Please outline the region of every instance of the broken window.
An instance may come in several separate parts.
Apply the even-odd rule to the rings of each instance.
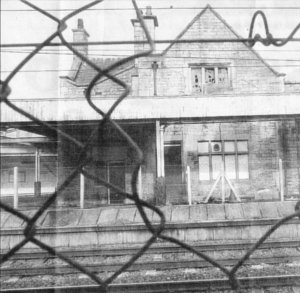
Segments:
[[[215,72],[214,68],[205,68],[205,83],[210,84],[214,84],[215,82]]]
[[[201,68],[192,68],[192,84],[193,92],[201,92],[202,90],[202,75]]]
[[[206,94],[211,93],[222,90],[230,85],[230,80],[229,67],[223,66],[209,66],[205,65],[203,66],[196,66],[191,68],[192,88],[192,92],[196,93],[199,92]]]

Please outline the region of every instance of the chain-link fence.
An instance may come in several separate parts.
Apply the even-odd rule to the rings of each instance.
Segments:
[[[221,270],[228,279],[233,289],[239,290],[240,286],[236,274],[246,261],[273,232],[285,223],[295,217],[300,217],[299,203],[295,208],[296,212],[280,220],[269,229],[265,233],[231,269],[227,268],[214,259],[189,245],[172,237],[167,236],[163,234],[165,225],[165,216],[159,208],[139,198],[137,183],[139,170],[143,160],[143,153],[136,143],[120,125],[111,119],[111,115],[130,92],[130,87],[111,73],[115,69],[129,61],[142,57],[148,56],[153,51],[154,43],[150,36],[140,11],[135,0],[132,1],[137,17],[146,36],[149,50],[119,60],[106,68],[101,68],[88,58],[77,51],[72,44],[68,43],[64,37],[63,33],[67,28],[67,21],[74,16],[103,1],[94,1],[70,13],[60,20],[46,11],[25,0],[20,1],[57,23],[57,30],[43,42],[37,45],[33,51],[15,68],[1,84],[0,89],[0,100],[13,110],[37,124],[44,133],[55,133],[70,143],[74,145],[80,150],[77,165],[68,177],[42,205],[34,215],[30,217],[0,201],[0,208],[22,219],[27,223],[24,229],[24,239],[2,256],[0,264],[4,263],[29,242],[33,243],[50,254],[56,256],[89,277],[99,285],[99,291],[106,292],[109,285],[147,251],[154,242],[159,239],[175,244],[198,256]],[[36,223],[44,212],[49,208],[68,186],[80,173],[88,178],[107,187],[135,203],[138,210],[147,228],[152,235],[137,253],[125,264],[105,280],[101,278],[77,262],[54,249],[36,238]],[[11,90],[9,84],[20,70],[26,64],[44,48],[52,45],[52,41],[57,37],[61,40],[61,45],[66,47],[84,62],[97,72],[96,76],[90,82],[85,92],[85,98],[88,103],[99,115],[99,123],[88,139],[84,144],[65,132],[37,118],[15,105],[9,98]],[[88,172],[86,166],[93,166],[92,158],[88,156],[88,151],[94,139],[102,133],[107,125],[115,129],[123,139],[127,142],[128,146],[134,150],[137,162],[132,173],[131,185],[132,193],[127,193],[116,186]],[[273,38],[269,30],[267,21],[263,12],[259,11],[254,14],[251,24],[249,37],[245,39],[218,39],[213,42],[243,42],[252,47],[257,41],[267,45],[282,46],[291,41],[300,27],[300,23],[286,39]],[[104,76],[123,88],[123,92],[118,98],[108,112],[104,112],[96,106],[91,97],[92,90],[97,82]],[[263,18],[266,34],[266,39],[258,35],[253,36],[254,24],[258,14]],[[154,226],[147,217],[145,209],[152,209],[160,218],[160,223]],[[209,39],[198,39],[193,42],[211,42]],[[192,42],[192,40],[178,40],[175,42]]]

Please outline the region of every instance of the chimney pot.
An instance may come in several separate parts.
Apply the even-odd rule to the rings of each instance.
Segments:
[[[78,19],[78,23],[77,28],[80,29],[84,29],[84,26],[83,19]]]
[[[146,16],[152,16],[152,7],[151,6],[147,6],[146,9]]]

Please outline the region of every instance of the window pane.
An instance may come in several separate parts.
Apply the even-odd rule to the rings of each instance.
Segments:
[[[239,179],[248,179],[249,177],[248,159],[248,155],[238,155],[238,159],[239,173]]]
[[[218,68],[218,81],[220,84],[224,84],[228,83],[228,68]]]
[[[209,151],[209,143],[207,142],[198,142],[198,152],[201,153],[208,153]]]
[[[199,156],[199,180],[210,180],[209,165],[209,156]]]
[[[201,68],[192,68],[191,72],[192,78],[192,87],[194,92],[201,92],[201,83],[202,81]]]
[[[205,83],[212,84],[216,83],[215,82],[215,73],[214,68],[205,68]]]
[[[233,155],[226,155],[225,158],[225,172],[226,176],[230,179],[236,179],[236,173],[235,156]]]
[[[212,175],[213,179],[216,179],[217,178],[220,173],[221,175],[222,169],[222,156],[220,155],[213,155],[212,158]]]
[[[237,145],[238,152],[247,152],[248,150],[248,145],[247,141],[239,141],[238,140]]]
[[[225,141],[224,144],[224,151],[227,152],[235,152],[235,142],[233,141]]]

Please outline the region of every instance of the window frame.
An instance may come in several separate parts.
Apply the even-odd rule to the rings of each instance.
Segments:
[[[220,86],[223,88],[231,88],[232,86],[232,76],[231,63],[226,62],[224,63],[190,63],[189,66],[191,73],[191,78],[189,82],[191,83],[191,92],[194,93],[207,94],[207,90],[206,88],[207,86],[216,87]],[[201,77],[199,81],[199,86],[197,89],[194,85],[193,76],[193,70],[195,70],[196,69],[201,70]],[[207,83],[206,80],[206,76],[205,69],[211,69],[214,68],[214,82],[212,83]],[[227,70],[227,76],[228,82],[226,83],[219,82],[219,70],[226,68]]]
[[[214,178],[212,156],[221,156],[223,164],[226,169],[225,156],[234,156],[235,162],[234,164],[235,168],[235,178],[229,178],[230,180],[241,181],[246,180],[250,180],[249,156],[249,140],[237,139],[233,140],[232,138],[227,140],[201,140],[197,142],[197,144],[202,143],[208,143],[208,152],[200,152],[199,147],[197,148],[198,152],[198,180],[202,182],[207,181],[213,181],[217,178]],[[209,179],[200,179],[200,157],[208,157]],[[248,178],[240,178],[239,157],[247,155],[248,161],[247,168]],[[225,142],[234,142],[234,151],[225,151]],[[247,147],[247,151],[238,151],[238,142],[246,142]],[[213,152],[212,147],[213,143],[221,143],[221,148],[220,152]]]

